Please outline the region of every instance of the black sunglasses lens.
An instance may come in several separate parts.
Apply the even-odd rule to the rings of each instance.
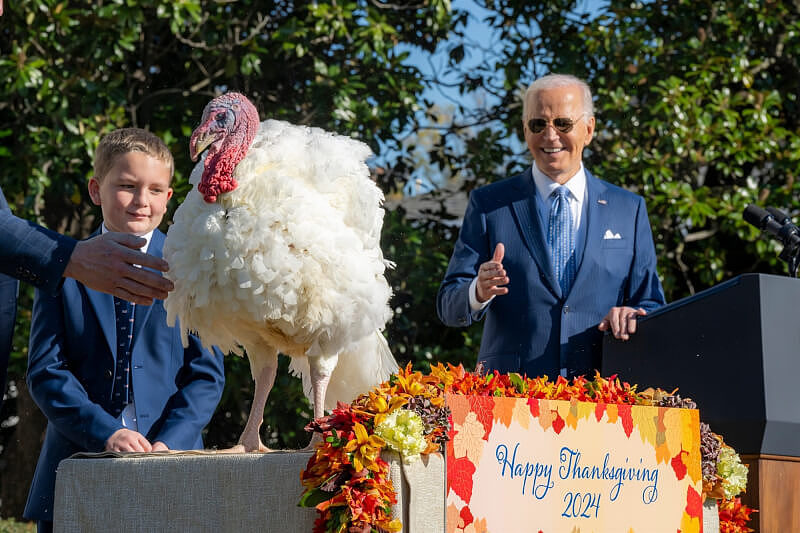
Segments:
[[[560,117],[553,119],[552,123],[555,129],[563,133],[567,133],[571,131],[574,126],[575,122],[569,118]],[[529,120],[528,126],[532,133],[537,134],[542,132],[547,127],[548,121],[542,118],[534,118]]]
[[[574,127],[574,122],[569,118],[557,118],[553,120],[553,124],[556,129],[563,133],[568,133]]]
[[[545,128],[547,124],[547,120],[540,118],[529,119],[528,126],[532,133],[538,133],[542,132]]]

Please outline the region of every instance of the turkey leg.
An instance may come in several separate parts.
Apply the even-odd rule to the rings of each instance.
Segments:
[[[226,451],[231,453],[254,452],[268,452],[272,451],[263,444],[260,439],[260,428],[262,424],[267,399],[273,386],[277,371],[277,359],[275,364],[271,364],[264,367],[255,379],[255,393],[246,425],[237,445]]]

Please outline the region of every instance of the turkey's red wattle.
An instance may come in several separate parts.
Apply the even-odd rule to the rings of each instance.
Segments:
[[[198,191],[203,195],[204,199],[207,203],[214,203],[219,195],[235,190],[238,184],[233,177],[233,172],[236,165],[243,158],[244,152],[238,159],[232,154],[222,152],[206,158],[205,165],[205,170],[201,181],[198,185]]]

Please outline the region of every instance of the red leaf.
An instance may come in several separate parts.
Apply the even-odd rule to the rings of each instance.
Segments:
[[[631,409],[631,405],[625,404],[618,404],[618,413],[620,417],[622,422],[623,428],[627,437],[630,437],[633,427],[633,422]]]
[[[472,477],[476,470],[474,465],[466,456],[448,462],[448,471],[447,475],[450,482],[450,487],[464,502],[468,504],[471,498],[473,487],[473,479]]]
[[[538,400],[534,398],[530,398],[527,402],[528,405],[531,413],[533,417],[538,418],[540,414],[539,408],[539,404]]]
[[[686,476],[687,472],[687,468],[683,461],[683,455],[688,453],[682,450],[671,460],[671,465],[675,473],[677,480],[682,480]]]
[[[560,432],[565,426],[565,422],[556,411],[556,417],[552,424],[552,426],[556,434],[560,434]]]
[[[599,402],[596,404],[595,411],[595,416],[597,421],[600,422],[605,411],[606,405],[604,402]]]
[[[488,436],[491,430],[493,423],[494,398],[489,396],[470,396],[469,398],[471,411],[475,413],[478,419],[484,427],[485,431],[483,438],[484,440],[488,440]]]
[[[689,516],[699,518],[702,522],[702,500],[701,496],[693,487],[689,486],[687,489],[687,505],[685,510]]]
[[[468,506],[466,506],[461,509],[460,516],[463,521],[464,527],[465,527],[474,521],[474,518]]]

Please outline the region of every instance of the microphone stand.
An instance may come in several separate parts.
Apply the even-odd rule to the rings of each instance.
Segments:
[[[772,207],[767,207],[766,210],[782,227],[779,234],[784,245],[779,257],[787,263],[790,277],[797,277],[798,264],[800,263],[800,241],[789,238],[790,235],[799,233],[797,227],[792,224],[791,220],[787,214],[779,209]]]
[[[797,277],[798,264],[800,263],[800,246],[795,245],[785,244],[779,256],[779,258],[787,262],[790,277]]]

